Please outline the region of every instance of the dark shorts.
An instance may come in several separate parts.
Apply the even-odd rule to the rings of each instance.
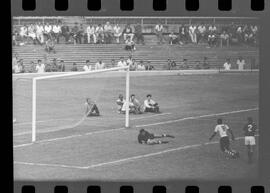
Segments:
[[[221,151],[225,152],[223,151],[227,150],[230,150],[230,141],[228,136],[224,137],[221,137],[220,140],[220,145]]]

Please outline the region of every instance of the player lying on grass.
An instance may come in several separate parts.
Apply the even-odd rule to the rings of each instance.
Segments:
[[[151,112],[158,113],[160,112],[159,109],[158,103],[156,102],[152,99],[152,95],[150,93],[149,95],[148,93],[147,98],[144,102],[144,112]]]
[[[257,128],[256,124],[253,121],[252,117],[248,117],[247,121],[247,125],[246,123],[243,129],[244,131],[245,140],[245,144],[247,148],[248,159],[248,163],[252,163],[253,159],[253,154],[254,146],[256,145],[255,136],[255,135]]]
[[[156,144],[168,143],[170,141],[166,141],[158,140],[158,138],[163,138],[167,137],[174,138],[174,136],[166,134],[158,135],[152,134],[154,133],[149,133],[149,132],[143,129],[142,128],[139,132],[138,138],[138,142],[141,144],[155,145]]]
[[[87,98],[86,101],[85,106],[86,104],[86,111],[85,113],[87,117],[94,116],[100,116],[100,113],[98,108],[94,101],[93,101],[89,98]]]
[[[232,158],[236,158],[239,157],[239,153],[234,150],[233,151],[230,147],[230,142],[228,134],[229,131],[231,135],[233,142],[235,139],[233,133],[233,131],[227,126],[229,125],[224,124],[221,118],[220,117],[217,121],[217,124],[212,135],[209,139],[210,142],[218,132],[220,136],[220,145],[221,151],[225,153],[226,157],[228,156]]]

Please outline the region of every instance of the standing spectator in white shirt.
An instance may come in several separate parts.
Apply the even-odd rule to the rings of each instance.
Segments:
[[[48,23],[47,23],[44,28],[44,35],[45,35],[47,39],[51,39],[52,26]]]
[[[91,68],[90,61],[88,60],[86,60],[84,67],[83,65],[83,70],[86,71],[91,71],[92,67]]]
[[[197,43],[204,42],[205,42],[206,38],[206,29],[205,25],[202,24],[198,26],[198,32]]]
[[[108,22],[106,22],[106,24],[104,26],[104,41],[106,44],[110,44],[112,41],[113,33],[113,29],[112,25]]]
[[[95,65],[95,70],[100,70],[105,68],[105,64],[101,61],[103,60],[99,60]]]
[[[192,43],[197,43],[197,38],[196,29],[197,29],[196,25],[190,25],[189,29],[189,33]]]
[[[40,24],[42,23],[38,23],[36,26],[36,31],[37,39],[40,44],[43,44],[44,42],[44,37],[43,32],[44,34],[44,29],[43,25]]]
[[[229,58],[227,59],[226,60],[226,61],[223,66],[224,66],[224,70],[231,70],[231,63]]]
[[[116,43],[120,43],[120,38],[122,34],[122,32],[120,26],[117,24],[116,24],[113,29],[114,31],[114,36],[116,40]]]
[[[229,35],[224,29],[222,33],[220,36],[220,37],[221,46],[222,48],[225,41],[227,48],[229,45]]]
[[[61,27],[58,22],[57,24],[53,25],[52,30],[53,35],[57,42],[58,43],[59,43],[59,39],[61,31]]]
[[[36,67],[36,72],[39,73],[44,73],[45,71],[45,65],[41,63],[41,59],[40,61],[39,59]]]
[[[245,64],[246,64],[244,59],[243,59],[241,55],[237,60],[236,64],[238,65],[238,70],[244,70],[244,68]]]
[[[92,24],[92,26],[88,25],[86,29],[87,39],[88,44],[91,43],[91,38],[92,38],[94,43],[96,44],[97,41],[95,32],[95,28]]]
[[[19,34],[21,39],[23,43],[26,41],[27,37],[27,26],[25,25],[20,27],[20,30]]]
[[[32,23],[29,27],[28,25],[28,37],[32,40],[33,44],[36,44],[36,37],[37,39],[36,34],[36,30],[34,25]]]
[[[155,32],[158,40],[158,44],[162,44],[164,39],[163,35],[163,31],[164,29],[162,24],[157,24],[155,27]]]

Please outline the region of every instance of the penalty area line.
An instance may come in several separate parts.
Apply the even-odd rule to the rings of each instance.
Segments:
[[[161,151],[152,153],[129,157],[117,160],[106,162],[105,162],[94,164],[87,166],[76,166],[72,165],[56,164],[35,163],[28,162],[14,161],[14,164],[27,165],[32,166],[36,166],[55,167],[61,168],[78,169],[92,169],[94,168],[106,166],[118,164],[126,162],[126,163],[129,162],[140,159],[152,157],[167,153],[179,151],[194,148],[201,147],[209,145],[217,144],[220,142],[218,141],[211,141],[213,142],[209,142],[197,144],[182,146],[175,148],[168,149]],[[243,135],[242,137],[236,137],[235,140],[237,140],[244,139]],[[258,136],[260,135],[255,135]]]

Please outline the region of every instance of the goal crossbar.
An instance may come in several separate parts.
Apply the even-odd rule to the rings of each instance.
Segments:
[[[122,67],[116,67],[105,69],[89,71],[81,72],[71,72],[63,74],[50,75],[46,76],[33,77],[32,82],[32,128],[32,142],[35,142],[36,140],[36,111],[37,105],[36,92],[37,90],[36,85],[38,80],[51,79],[64,77],[68,77],[81,75],[94,74],[105,72],[113,71],[124,70],[126,71],[126,101],[129,101],[129,89],[130,79],[129,70],[129,66],[126,66]],[[125,113],[125,127],[128,128],[129,126],[129,105],[124,105],[126,106]]]

